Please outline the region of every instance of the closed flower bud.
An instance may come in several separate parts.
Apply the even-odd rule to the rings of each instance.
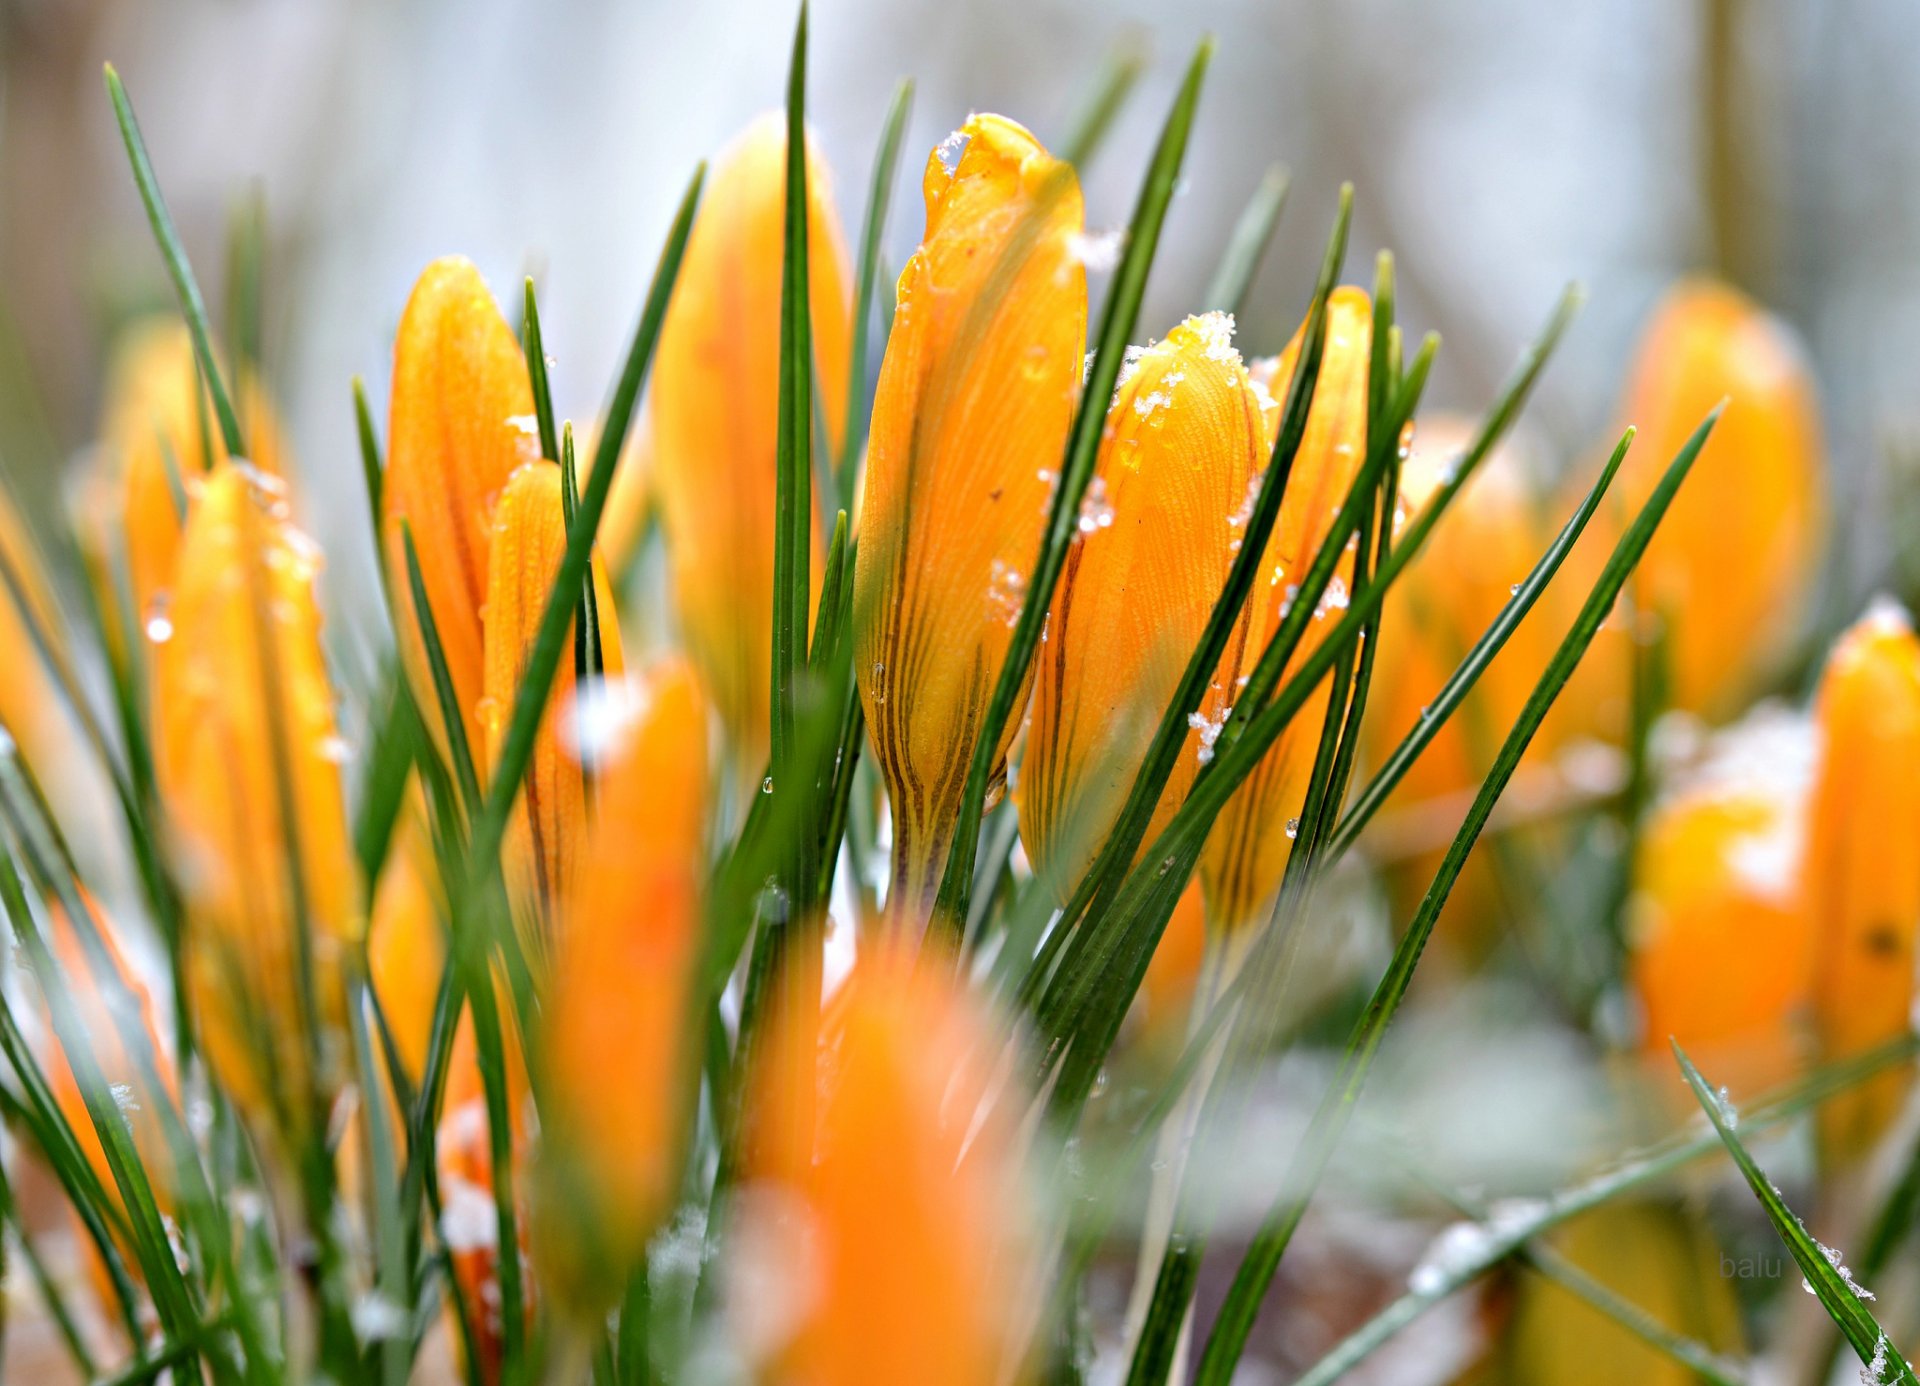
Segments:
[[[531,648],[567,546],[562,474],[558,465],[540,461],[515,471],[499,501],[492,533],[484,627],[484,675],[481,707],[483,773],[490,775],[505,736]],[[584,849],[589,771],[577,746],[567,744],[561,730],[565,710],[573,705],[577,685],[573,640],[561,659],[504,842],[503,860],[524,947],[538,970],[550,952],[557,920],[572,887]],[[602,675],[617,678],[624,667],[611,593],[597,559],[591,569],[598,623],[595,633]]]
[[[1325,349],[1311,410],[1254,592],[1238,623],[1216,682],[1230,700],[1255,668],[1292,603],[1294,588],[1312,562],[1361,465],[1367,445],[1367,397],[1372,317],[1369,296],[1354,288],[1340,288],[1329,298]],[[1325,685],[1317,688],[1219,816],[1202,854],[1200,869],[1211,924],[1233,930],[1249,922],[1277,891],[1294,839],[1327,706]],[[1294,658],[1311,650],[1346,603],[1354,565],[1351,552],[1343,557]],[[1270,370],[1255,369],[1254,378],[1277,401],[1288,391],[1302,342],[1300,333]],[[1269,429],[1277,427],[1277,404],[1269,412]]]
[[[482,628],[495,503],[513,471],[539,454],[533,397],[522,351],[475,267],[466,259],[448,256],[429,265],[413,288],[396,337],[390,408],[389,449],[383,491],[382,539],[392,582],[398,643],[413,695],[444,754],[450,748],[413,602],[403,535],[410,528],[431,613],[475,756],[481,754]]]
[[[1798,1029],[1808,996],[1809,932],[1794,892],[1803,793],[1750,784],[1702,785],[1682,792],[1650,814],[1637,853],[1630,977],[1643,1014],[1642,1046],[1649,1064],[1678,1108],[1690,1109],[1693,1103],[1672,1062],[1670,1041],[1676,1040],[1708,1071],[1740,1092],[1757,1091],[1791,1079],[1803,1055]]]
[[[589,855],[544,1002],[546,1083],[542,1088],[544,1182],[538,1241],[544,1280],[578,1307],[604,1313],[642,1257],[655,1225],[672,1204],[698,1067],[689,1008],[699,950],[708,794],[707,707],[689,665],[676,659],[607,695],[622,705],[624,728],[608,733],[616,744],[603,762]]]
[[[164,628],[167,620],[165,593],[172,581],[184,521],[183,494],[195,487],[209,466],[227,460],[227,450],[209,400],[205,396],[186,324],[170,318],[136,326],[115,350],[101,439],[113,483],[137,627]],[[237,405],[248,433],[249,461],[257,470],[276,475],[285,473],[285,448],[272,407],[255,380],[239,380]]]
[[[973,1386],[1019,1378],[1016,1315],[1029,1267],[1022,1255],[1020,1191],[1007,1117],[1012,1099],[992,1081],[1003,1039],[963,994],[948,962],[923,966],[898,943],[884,943],[863,952],[816,1028],[798,1007],[774,1037],[766,1073],[782,1079],[819,1072],[819,1083],[763,1082],[756,1094],[769,1138],[755,1152],[731,1265],[735,1339],[755,1361],[754,1379],[769,1383],[917,1383],[921,1386]]]
[[[1640,604],[1665,624],[1670,704],[1714,718],[1736,710],[1769,664],[1783,655],[1797,631],[1824,545],[1827,497],[1825,463],[1814,383],[1798,342],[1785,325],[1730,288],[1706,280],[1681,283],[1664,299],[1640,347],[1623,409],[1640,433],[1622,471],[1611,516],[1621,525],[1638,512],[1689,435],[1723,398],[1728,405],[1640,564],[1629,590]],[[1584,545],[1596,565],[1611,545]]]
[[[1218,599],[1250,509],[1250,484],[1266,464],[1268,449],[1262,405],[1231,342],[1232,320],[1221,313],[1182,322],[1164,341],[1137,355],[1108,412],[1096,477],[1055,598],[1038,662],[1030,731],[1021,768],[1021,835],[1037,868],[1063,897],[1071,893],[1120,813],[1158,724]],[[1184,799],[1231,695],[1217,685],[1208,693],[1144,839],[1150,841]]]
[[[986,713],[1022,603],[1081,382],[1086,315],[1085,271],[1075,247],[1083,221],[1074,174],[1014,121],[977,115],[929,157],[923,182],[927,214],[925,237],[900,278],[895,318],[875,397],[854,587],[855,671],[878,763],[888,789],[895,837],[892,908],[908,917],[929,911],[963,793],[978,722]],[[1002,760],[1020,719],[1013,717],[995,751]]]
[[[1920,929],[1920,693],[1920,646],[1906,613],[1889,602],[1870,612],[1841,637],[1830,654],[1816,699],[1819,757],[1802,881],[1813,940],[1815,1023],[1822,1056],[1831,1061],[1851,1056],[1909,1033],[1914,1000],[1916,931]],[[1837,1167],[1864,1154],[1900,1112],[1910,1083],[1911,1065],[1880,1075],[1832,1099],[1819,1110],[1822,1156]]]
[[[661,334],[650,394],[651,489],[666,540],[681,639],[712,695],[742,771],[758,779],[768,751],[786,144],[785,116],[768,114],[755,122],[715,161]],[[824,160],[809,140],[807,152],[809,284],[815,396],[825,417],[817,436],[836,448],[845,428],[851,317],[846,252]],[[817,529],[810,572],[817,592],[820,563]]]
[[[369,981],[397,1055],[411,1082],[418,1084],[424,1071],[434,1011],[446,963],[445,904],[436,857],[427,822],[424,803],[416,782],[408,789],[374,896],[368,926],[367,946]]]
[[[342,1076],[345,964],[360,934],[358,873],[348,833],[341,769],[345,756],[323,657],[314,587],[318,553],[284,518],[284,501],[272,479],[228,463],[209,475],[192,504],[173,587],[171,638],[160,646],[156,665],[155,771],[174,840],[185,913],[182,974],[205,1054],[216,1077],[244,1110],[296,1133],[328,1106]]]

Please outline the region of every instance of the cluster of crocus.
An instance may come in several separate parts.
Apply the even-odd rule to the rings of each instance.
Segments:
[[[1909,1033],[1920,905],[1920,640],[1901,611],[1877,605],[1832,644],[1810,712],[1751,711],[1816,548],[1824,484],[1812,392],[1785,330],[1728,289],[1688,283],[1662,304],[1628,390],[1643,442],[1562,579],[1522,598],[1521,578],[1557,540],[1523,446],[1497,449],[1443,527],[1461,452],[1484,454],[1498,433],[1415,413],[1431,347],[1403,374],[1389,260],[1372,296],[1326,273],[1306,320],[1276,358],[1244,359],[1230,312],[1196,311],[1120,358],[1118,330],[1086,356],[1094,252],[1075,167],[1007,117],[976,114],[926,158],[924,233],[902,272],[865,430],[856,289],[824,160],[794,115],[751,125],[685,206],[590,465],[554,412],[531,284],[518,334],[473,263],[449,256],[419,275],[394,339],[384,461],[370,413],[360,420],[394,650],[364,775],[322,641],[319,550],[295,525],[289,458],[252,362],[225,367],[200,322],[135,337],[111,392],[98,485],[113,499],[82,539],[127,742],[125,812],[161,829],[136,863],[173,970],[171,1019],[108,916],[34,827],[37,707],[1,696],[0,898],[45,985],[48,1081],[36,1087],[10,1021],[0,1032],[34,1136],[92,1219],[82,1229],[150,1376],[201,1353],[215,1379],[308,1336],[327,1376],[404,1376],[437,1322],[471,1381],[737,1379],[786,1385],[1029,1382],[1078,1359],[1077,1281],[1115,1229],[1092,1180],[1047,1209],[1033,1195],[1084,1179],[1076,1141],[1107,1061],[1150,1076],[1172,1068],[1153,1167],[1129,1332],[1133,1380],[1174,1380],[1187,1360],[1207,1197],[1190,1188],[1188,1155],[1280,1033],[1259,986],[1284,972],[1337,837],[1355,760],[1390,766],[1402,735],[1436,733],[1421,758],[1378,779],[1455,827],[1512,727],[1511,769],[1560,778],[1581,743],[1602,743],[1657,783],[1591,795],[1619,835],[1625,916],[1607,990],[1633,997],[1647,1050],[1676,1039],[1739,1087],[1781,1082]],[[1682,1329],[1721,1345],[1730,1296],[1685,1293],[1700,1259],[1693,1218],[1657,1201],[1613,1204],[1561,1229],[1559,1250],[1610,1284],[1643,1272]],[[1461,863],[1421,846],[1429,889],[1301,1150],[1358,1087]],[[29,643],[64,687],[60,619],[12,513],[0,509],[0,647]],[[1501,1350],[1529,1380],[1641,1372],[1646,1356],[1570,1353],[1554,1297],[1519,1297]],[[1823,1166],[1851,1171],[1895,1124],[1911,1075],[1891,1064],[1822,1110]],[[241,1230],[190,1208],[203,1163],[269,1186],[274,1226]],[[279,1239],[314,1304],[265,1332],[248,1293]],[[1631,587],[1618,553],[1646,543],[1720,395],[1735,399]],[[1475,641],[1519,614],[1456,721],[1433,711]],[[1680,774],[1649,727],[1661,711],[1712,724],[1712,753]],[[635,572],[665,573],[671,630],[624,625]],[[1627,595],[1538,741],[1557,665]],[[815,775],[782,727],[804,715],[843,738]],[[1032,1065],[1027,1036],[1092,1044],[1111,1004],[1109,1047]],[[859,501],[850,515],[793,481],[813,460]],[[967,872],[984,780],[999,856]],[[1138,1088],[1098,1117],[1120,1128],[1150,1107]],[[45,909],[18,904],[17,845]],[[1490,915],[1488,892],[1470,885],[1454,913]],[[1125,1031],[1130,961],[1145,1023]],[[962,874],[974,909],[941,913]]]

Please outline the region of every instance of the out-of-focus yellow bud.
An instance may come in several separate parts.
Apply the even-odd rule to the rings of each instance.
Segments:
[[[650,403],[635,414],[626,446],[619,457],[596,539],[616,581],[635,556],[652,515],[654,503],[654,450]],[[591,446],[579,454],[583,477],[593,450]]]
[[[173,1161],[158,1105],[146,1084],[146,1065],[129,1049],[90,958],[66,912],[55,903],[48,911],[53,956],[66,982],[79,1024],[87,1035],[93,1058],[109,1086],[126,1097],[120,1108],[161,1213],[170,1214],[173,1208]],[[123,1208],[117,1186],[69,1058],[49,1024],[46,1074],[56,1103],[108,1197]],[[81,892],[105,949],[112,974],[134,998],[151,1062],[165,1089],[162,1100],[178,1102],[178,1080],[171,1053],[161,1042],[148,989],[123,955],[110,920],[86,892]],[[104,1297],[112,1295],[103,1264],[93,1265]],[[121,1244],[129,1268],[134,1265],[131,1243]]]
[[[1920,644],[1905,612],[1888,601],[1865,616],[1835,643],[1815,699],[1820,749],[1802,881],[1813,940],[1816,1032],[1824,1058],[1837,1059],[1895,1039],[1910,1030],[1914,995],[1916,931],[1920,931],[1920,707]],[[1825,1103],[1818,1114],[1823,1158],[1836,1166],[1865,1154],[1898,1114],[1909,1087],[1911,1064],[1880,1075]]]
[[[1063,897],[1071,893],[1120,813],[1153,736],[1223,587],[1250,495],[1249,484],[1264,468],[1269,450],[1262,404],[1231,341],[1232,319],[1222,313],[1187,320],[1138,356],[1109,409],[1092,495],[1054,600],[1039,660],[1029,737],[1021,769],[1021,835],[1036,865]],[[1146,840],[1150,842],[1188,793],[1206,745],[1194,730],[1158,803]],[[1215,726],[1230,697],[1216,685],[1201,704],[1201,721]]]
[[[558,465],[542,461],[516,470],[499,500],[493,532],[484,627],[483,768],[490,775],[508,729],[517,690],[567,544],[562,475]],[[588,773],[578,747],[567,745],[562,732],[575,705],[575,659],[562,656],[508,829],[502,855],[523,943],[538,974],[549,956],[560,911],[569,897],[583,852],[587,820]],[[613,679],[625,670],[617,621],[604,570],[597,559],[592,564],[602,673]]]
[[[1810,934],[1794,893],[1802,803],[1751,784],[1706,784],[1683,792],[1649,816],[1637,856],[1630,976],[1644,1015],[1643,1048],[1650,1068],[1682,1111],[1694,1105],[1673,1063],[1669,1042],[1676,1039],[1705,1070],[1741,1092],[1760,1090],[1791,1079],[1802,1056],[1798,1025],[1807,1000]]]
[[[1767,663],[1781,655],[1797,631],[1825,539],[1827,496],[1824,453],[1813,381],[1799,344],[1784,324],[1729,287],[1708,281],[1687,281],[1675,287],[1662,302],[1639,349],[1623,412],[1640,434],[1622,469],[1610,514],[1619,526],[1631,519],[1653,491],[1667,465],[1708,412],[1725,397],[1729,404],[1641,562],[1630,590],[1643,607],[1666,619],[1670,703],[1713,718],[1736,711]],[[1611,543],[1582,545],[1591,564],[1601,562]]]
[[[14,738],[43,782],[63,776],[73,749],[72,724],[33,636],[33,627],[52,645],[56,658],[66,659],[65,625],[27,528],[8,497],[0,493],[0,555],[8,580],[0,581],[0,662],[8,672],[0,682],[0,724]]]
[[[1340,288],[1328,300],[1326,345],[1311,410],[1254,592],[1236,629],[1215,683],[1230,704],[1254,669],[1291,604],[1293,589],[1310,564],[1364,459],[1372,314],[1369,296],[1355,288]],[[1289,855],[1326,712],[1325,686],[1316,690],[1218,818],[1201,857],[1200,870],[1210,921],[1216,928],[1235,929],[1247,923],[1276,893]],[[1302,641],[1296,660],[1310,651],[1347,602],[1354,555],[1345,554]],[[1254,376],[1274,400],[1285,399],[1302,344],[1303,327],[1269,371],[1256,366]],[[1200,729],[1203,745],[1219,732],[1219,721]],[[1269,412],[1268,429],[1277,427],[1278,403]]]
[[[875,399],[854,583],[855,670],[877,760],[888,790],[895,833],[892,912],[908,919],[929,911],[961,800],[978,724],[992,695],[1024,596],[1027,569],[1037,552],[1081,377],[1086,317],[1085,270],[1076,247],[1083,223],[1075,176],[1016,122],[979,114],[928,158],[923,183],[927,214],[925,238],[900,277],[896,313]],[[1020,720],[1010,717],[997,753],[1002,759]]]
[[[449,1055],[444,1109],[434,1145],[441,1199],[440,1231],[460,1293],[457,1303],[448,1296],[448,1316],[465,1311],[464,1331],[456,1319],[450,1335],[465,1357],[468,1337],[472,1341],[475,1373],[484,1386],[497,1386],[502,1379],[505,1351],[504,1299],[500,1278],[500,1228],[493,1188],[494,1171],[489,1113],[471,1013],[464,1016]],[[535,1323],[540,1293],[529,1264],[530,1222],[525,1174],[531,1153],[530,1106],[523,1052],[510,1007],[501,1007],[502,1040],[505,1053],[510,1156],[513,1164],[514,1215],[521,1277],[523,1321],[530,1334]]]
[[[546,1199],[538,1219],[542,1273],[557,1294],[581,1308],[603,1313],[642,1257],[659,1217],[671,1206],[699,1055],[687,1042],[692,972],[699,955],[708,772],[707,708],[690,665],[675,659],[631,685],[632,719],[602,769],[592,845],[543,1007],[546,1018],[542,1104]]]
[[[787,139],[784,115],[768,114],[755,122],[715,161],[660,338],[651,391],[652,488],[667,543],[681,637],[721,714],[743,772],[758,778],[768,753],[776,474],[776,447]],[[816,389],[828,445],[836,447],[844,432],[851,328],[847,257],[825,160],[808,140],[807,169],[810,300]],[[817,592],[820,548],[815,530],[813,582]]]
[[[389,449],[383,491],[383,539],[393,587],[398,644],[416,702],[444,755],[449,747],[418,621],[413,609],[402,527],[410,526],[431,611],[473,752],[481,755],[482,632],[495,504],[514,469],[539,457],[532,391],[521,349],[474,264],[456,256],[429,264],[412,291],[396,337],[390,408]]]
[[[892,941],[863,952],[816,1029],[798,1007],[775,1035],[757,1096],[768,1138],[756,1149],[742,1208],[740,1284],[800,1287],[800,1301],[785,1300],[789,1314],[769,1315],[764,1295],[745,1295],[735,1307],[740,1340],[766,1355],[754,1379],[771,1383],[918,1383],[922,1386],[976,1386],[1015,1377],[1016,1311],[1027,1267],[1018,1230],[1023,1212],[1005,1097],[992,1107],[993,1071],[1002,1040],[961,989],[947,960],[921,966],[902,944]],[[820,1072],[819,1085],[778,1080]]]
[[[190,491],[205,473],[209,456],[216,465],[228,456],[211,404],[203,396],[190,336],[185,324],[171,317],[135,326],[116,349],[109,384],[102,439],[118,488],[119,523],[123,528],[136,623],[163,627],[167,619],[163,594],[172,582],[184,519],[179,491]],[[285,473],[286,450],[274,412],[256,380],[242,378],[237,403],[248,433],[249,461],[257,470],[277,475]]]
[[[174,839],[186,912],[183,980],[209,1065],[242,1109],[295,1132],[329,1102],[341,1078],[346,956],[360,934],[358,873],[349,837],[341,774],[345,754],[323,658],[314,583],[319,560],[315,546],[288,523],[278,482],[228,463],[206,478],[191,507],[172,590],[171,637],[157,647],[155,770]],[[304,910],[319,1072],[309,1064],[299,908]]]
[[[1728,1266],[1706,1228],[1681,1210],[1657,1204],[1615,1203],[1570,1220],[1552,1239],[1553,1249],[1617,1295],[1640,1308],[1657,1323],[1722,1353],[1741,1349],[1739,1307]],[[1571,1291],[1539,1274],[1528,1274],[1519,1283],[1513,1313],[1500,1353],[1505,1369],[1490,1374],[1491,1379],[1540,1386],[1690,1386],[1701,1378]]]
[[[369,981],[398,1056],[411,1081],[418,1084],[424,1071],[435,1007],[446,963],[445,906],[437,861],[416,780],[408,789],[373,899],[367,942]]]

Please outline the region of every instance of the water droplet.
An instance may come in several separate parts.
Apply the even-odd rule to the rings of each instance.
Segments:
[[[1522,584],[1518,583],[1514,583],[1509,587],[1510,595],[1517,596],[1521,589]]]
[[[772,794],[774,787],[774,782],[772,776],[768,776],[763,779],[761,786],[761,792],[764,794]]]
[[[1295,817],[1287,820],[1285,827],[1286,836],[1291,840],[1297,839],[1300,826],[1300,819]]]

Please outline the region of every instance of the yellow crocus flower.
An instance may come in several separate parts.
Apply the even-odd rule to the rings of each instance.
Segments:
[[[522,351],[473,263],[448,256],[429,265],[415,285],[400,324],[394,351],[388,455],[383,490],[382,538],[392,580],[398,643],[415,701],[444,754],[450,749],[431,672],[412,602],[403,534],[410,527],[431,612],[474,756],[481,755],[482,629],[494,508],[514,469],[539,457],[532,391]]]
[[[1250,486],[1267,464],[1268,444],[1262,404],[1231,341],[1232,320],[1221,313],[1188,319],[1134,360],[1108,412],[1091,499],[1056,593],[1038,661],[1030,734],[1020,769],[1021,835],[1037,867],[1063,896],[1070,893],[1117,819],[1158,725],[1226,580],[1250,506]],[[1209,746],[1194,729],[1163,792],[1145,840],[1150,841],[1182,802]],[[1216,684],[1202,703],[1201,726],[1217,725],[1231,697]]]
[[[854,582],[855,670],[879,768],[888,789],[895,837],[892,908],[902,918],[930,910],[974,749],[974,728],[990,700],[1024,596],[1081,381],[1086,315],[1085,270],[1075,246],[1083,221],[1074,174],[1021,126],[1000,116],[977,115],[928,158],[923,183],[927,214],[924,240],[900,276],[896,314],[876,393]],[[1010,717],[997,751],[1002,760],[1020,721]]]
[[[661,333],[649,398],[647,428],[650,492],[663,526],[682,641],[718,708],[741,772],[759,779],[769,746],[777,423],[787,141],[784,115],[768,114],[755,122],[715,161]],[[811,321],[815,393],[824,416],[821,437],[834,449],[844,434],[851,328],[848,259],[824,160],[809,138],[806,151]],[[623,493],[617,537],[627,541],[629,497]],[[817,591],[821,550],[816,529],[810,573]]]

